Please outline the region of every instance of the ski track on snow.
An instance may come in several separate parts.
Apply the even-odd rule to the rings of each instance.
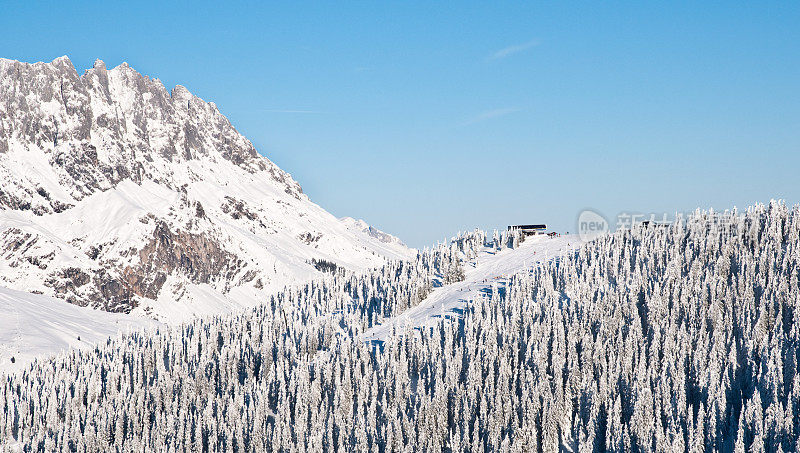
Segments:
[[[32,294],[0,287],[0,376],[5,372],[13,372],[24,368],[35,359],[54,355],[72,348],[90,348],[119,333],[159,325],[154,321],[132,315],[111,313],[74,305],[62,300],[43,295]]]
[[[582,244],[581,240],[575,235],[564,235],[552,238],[543,235],[528,237],[517,249],[506,249],[498,252],[488,249],[481,252],[478,258],[464,264],[465,272],[465,280],[434,289],[424,301],[396,316],[385,320],[382,324],[373,327],[362,333],[362,339],[367,342],[381,343],[391,335],[393,330],[401,335],[408,326],[414,328],[433,327],[444,318],[457,317],[469,302],[479,298],[482,291],[492,291],[492,285],[499,287],[506,285],[509,276],[524,270],[530,270],[541,263],[562,257],[570,252],[577,251]]]

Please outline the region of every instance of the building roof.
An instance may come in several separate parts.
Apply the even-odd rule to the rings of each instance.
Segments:
[[[546,224],[529,224],[527,225],[509,225],[508,228],[510,230],[514,229],[531,230],[543,230],[547,228]]]

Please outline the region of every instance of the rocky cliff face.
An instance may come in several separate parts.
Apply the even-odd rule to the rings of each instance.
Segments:
[[[125,64],[109,70],[99,60],[80,76],[66,56],[49,63],[24,63],[0,58],[0,284],[20,290],[51,294],[80,305],[91,305],[111,311],[143,310],[156,317],[170,318],[258,301],[270,291],[289,283],[310,278],[318,272],[308,263],[313,259],[327,259],[352,268],[378,265],[385,257],[402,258],[413,253],[399,244],[389,247],[374,236],[348,227],[310,201],[296,181],[261,154],[231,124],[213,103],[204,102],[179,85],[169,93],[160,81],[143,76]]]
[[[159,80],[143,76],[124,63],[109,71],[101,60],[79,77],[69,58],[61,57],[50,63],[29,64],[0,58],[0,153],[7,153],[14,148],[41,151],[59,186],[47,189],[46,182],[25,174],[3,173],[3,179],[9,181],[0,190],[0,206],[13,209],[30,210],[37,214],[60,212],[96,191],[110,189],[126,178],[138,183],[148,179],[175,189],[199,176],[177,173],[178,166],[191,161],[228,162],[250,173],[265,171],[290,194],[296,197],[302,192],[300,186],[270,161],[258,154],[250,142],[239,134],[213,103],[206,103],[179,85],[169,93]]]

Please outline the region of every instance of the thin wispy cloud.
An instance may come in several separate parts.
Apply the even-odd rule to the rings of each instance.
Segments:
[[[491,60],[495,60],[502,59],[515,54],[531,49],[539,44],[539,40],[533,40],[528,42],[516,45],[513,45],[499,50],[492,54],[488,59]]]
[[[522,109],[516,108],[499,108],[482,112],[474,117],[463,123],[464,126],[479,123],[484,121],[501,117],[520,111]]]

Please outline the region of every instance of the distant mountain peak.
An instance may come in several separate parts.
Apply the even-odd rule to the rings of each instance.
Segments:
[[[339,220],[354,231],[359,231],[383,243],[390,244],[397,244],[405,247],[405,244],[398,238],[388,233],[386,233],[370,225],[362,219],[355,219],[351,217],[344,217]]]
[[[266,292],[317,274],[309,260],[324,259],[352,268],[378,265],[385,257],[398,258],[410,256],[407,247],[388,247],[380,238],[351,230],[308,199],[297,182],[268,159],[258,154],[251,142],[241,135],[213,103],[204,101],[179,84],[169,92],[159,80],[140,74],[124,62],[110,71],[100,59],[80,77],[68,57],[60,57],[47,64],[0,60],[0,249],[10,251],[0,258],[0,285],[24,291],[36,291],[109,310],[150,309],[153,316],[183,315],[197,310],[209,297],[228,305],[261,298]]]
[[[56,174],[58,184],[68,190],[69,197],[56,197],[61,204],[71,204],[98,190],[107,190],[126,177],[138,181],[147,178],[176,186],[189,182],[173,167],[195,159],[213,162],[225,160],[252,173],[266,170],[289,191],[298,196],[303,192],[300,186],[270,161],[258,154],[252,144],[235,129],[216,107],[191,94],[184,86],[178,85],[169,94],[159,80],[142,75],[123,63],[108,72],[100,59],[80,77],[67,57],[59,57],[51,63],[24,63],[13,61],[0,67],[0,152],[7,152],[11,147],[40,150]],[[34,183],[18,176],[14,185],[28,195],[36,191]],[[24,205],[17,196],[0,197],[0,206],[9,207]],[[53,206],[41,205],[41,212],[52,212]]]

